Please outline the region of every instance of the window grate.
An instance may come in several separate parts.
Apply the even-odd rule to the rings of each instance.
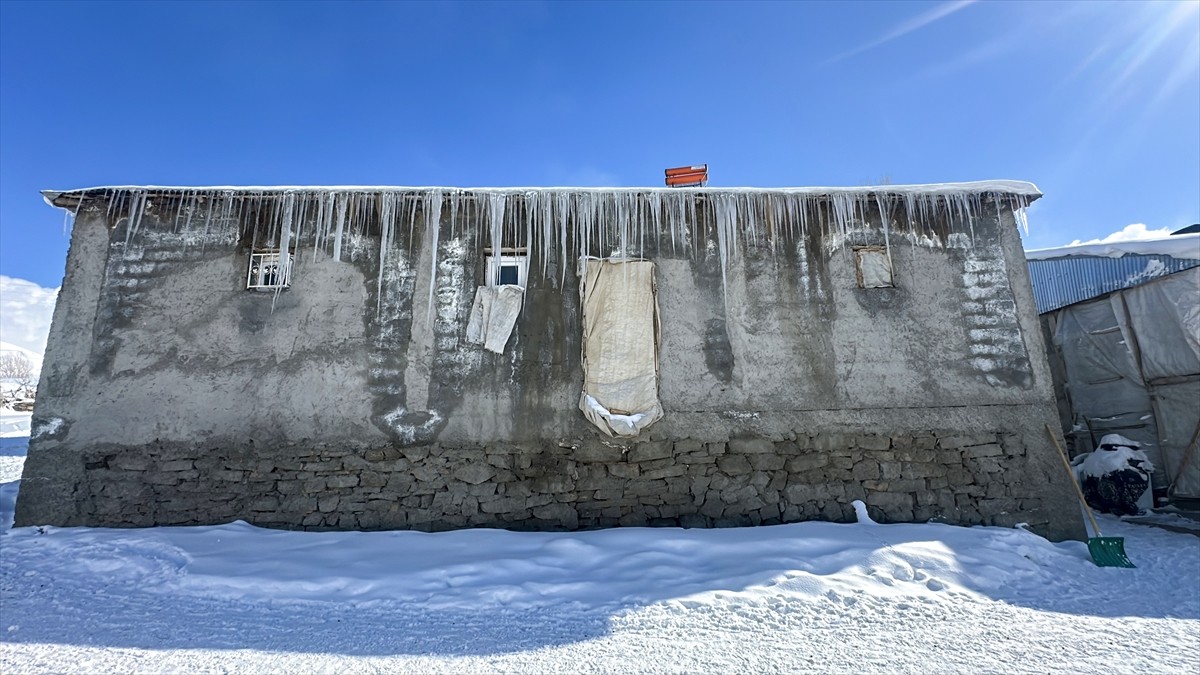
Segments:
[[[283,256],[279,250],[257,251],[250,254],[246,288],[250,290],[276,290],[288,288],[290,283],[293,256],[288,255],[286,262],[282,260]]]

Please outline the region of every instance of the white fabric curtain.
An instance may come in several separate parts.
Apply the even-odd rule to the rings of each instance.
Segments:
[[[657,395],[659,326],[654,263],[640,260],[609,260],[587,259],[581,267],[583,278],[580,291],[583,316],[583,359],[584,385],[579,407],[590,421],[610,436],[634,436],[663,416]]]

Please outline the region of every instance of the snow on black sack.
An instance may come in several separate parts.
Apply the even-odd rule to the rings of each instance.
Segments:
[[[1117,515],[1134,515],[1140,512],[1137,502],[1149,485],[1149,477],[1155,468],[1140,447],[1139,443],[1117,434],[1110,434],[1103,437],[1097,450],[1075,457],[1072,463],[1087,503],[1096,510]]]

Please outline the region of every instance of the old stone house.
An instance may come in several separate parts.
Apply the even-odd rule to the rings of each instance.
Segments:
[[[114,187],[45,192],[46,200],[75,217],[66,275],[51,329],[16,524],[138,526],[246,521],[269,527],[318,529],[461,528],[569,529],[626,525],[721,526],[853,518],[852,500],[864,500],[879,520],[1011,525],[1021,521],[1056,539],[1082,535],[1078,513],[1043,425],[1057,414],[1017,227],[1038,190],[1027,182],[996,182],[859,188],[732,189],[410,188],[206,188]]]

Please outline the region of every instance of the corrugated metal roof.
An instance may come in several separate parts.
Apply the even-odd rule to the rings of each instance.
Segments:
[[[1129,254],[1121,257],[1077,256],[1029,260],[1028,265],[1037,308],[1040,314],[1115,291],[1134,287],[1155,279],[1200,265],[1200,260],[1177,258],[1168,255],[1152,254]]]

